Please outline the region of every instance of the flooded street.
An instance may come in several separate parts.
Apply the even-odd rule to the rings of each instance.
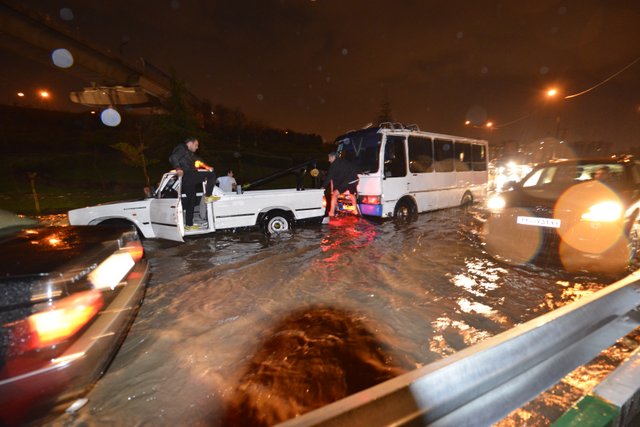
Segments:
[[[63,415],[53,425],[221,425],[247,421],[237,414],[248,417],[257,410],[274,412],[273,418],[260,418],[267,423],[327,402],[441,358],[604,287],[614,279],[570,275],[554,269],[514,268],[495,262],[483,250],[478,237],[482,222],[478,213],[457,208],[421,215],[411,224],[376,223],[361,219],[343,218],[329,225],[298,227],[292,234],[270,239],[255,231],[224,233],[180,243],[148,239],[144,244],[153,270],[144,302],[124,343],[108,371],[88,395],[89,403],[75,415]],[[352,379],[354,371],[367,373]],[[308,356],[304,367],[300,354]],[[566,403],[556,396],[558,407]]]

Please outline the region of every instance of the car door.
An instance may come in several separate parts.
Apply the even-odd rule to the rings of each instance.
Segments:
[[[163,178],[153,200],[150,202],[150,213],[151,225],[156,237],[174,241],[183,242],[184,230],[184,221],[183,219],[180,192],[181,184],[181,178],[176,174],[166,174]]]

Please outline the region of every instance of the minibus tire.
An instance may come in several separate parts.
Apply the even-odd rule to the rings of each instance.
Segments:
[[[472,205],[473,203],[473,197],[471,193],[467,191],[468,192],[465,192],[461,199],[460,207],[467,207]]]
[[[394,209],[394,219],[399,221],[406,222],[413,220],[417,214],[417,208],[415,204],[412,200],[407,198],[402,198],[396,205]]]

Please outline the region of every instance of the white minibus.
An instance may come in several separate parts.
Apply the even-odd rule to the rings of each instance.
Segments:
[[[405,217],[416,213],[468,204],[485,199],[488,177],[488,141],[421,131],[414,125],[409,126],[393,123],[384,123],[379,126],[349,132],[336,138],[337,155],[348,160],[357,168],[359,179],[357,190],[360,211],[363,215],[379,217]]]

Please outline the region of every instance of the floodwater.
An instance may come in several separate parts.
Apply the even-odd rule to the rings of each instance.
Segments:
[[[120,351],[107,372],[87,396],[89,402],[75,415],[62,415],[54,425],[268,425],[322,405],[412,369],[420,367],[600,289],[615,279],[571,275],[552,269],[510,267],[492,260],[483,250],[479,238],[482,221],[479,212],[458,208],[421,215],[408,225],[344,217],[329,225],[300,227],[290,234],[270,239],[255,231],[230,232],[189,240],[183,244],[157,240],[144,241],[153,272],[142,307]],[[544,415],[537,405],[512,416],[513,425],[526,418],[528,425],[546,425],[550,411],[560,413],[574,402],[552,393]]]

